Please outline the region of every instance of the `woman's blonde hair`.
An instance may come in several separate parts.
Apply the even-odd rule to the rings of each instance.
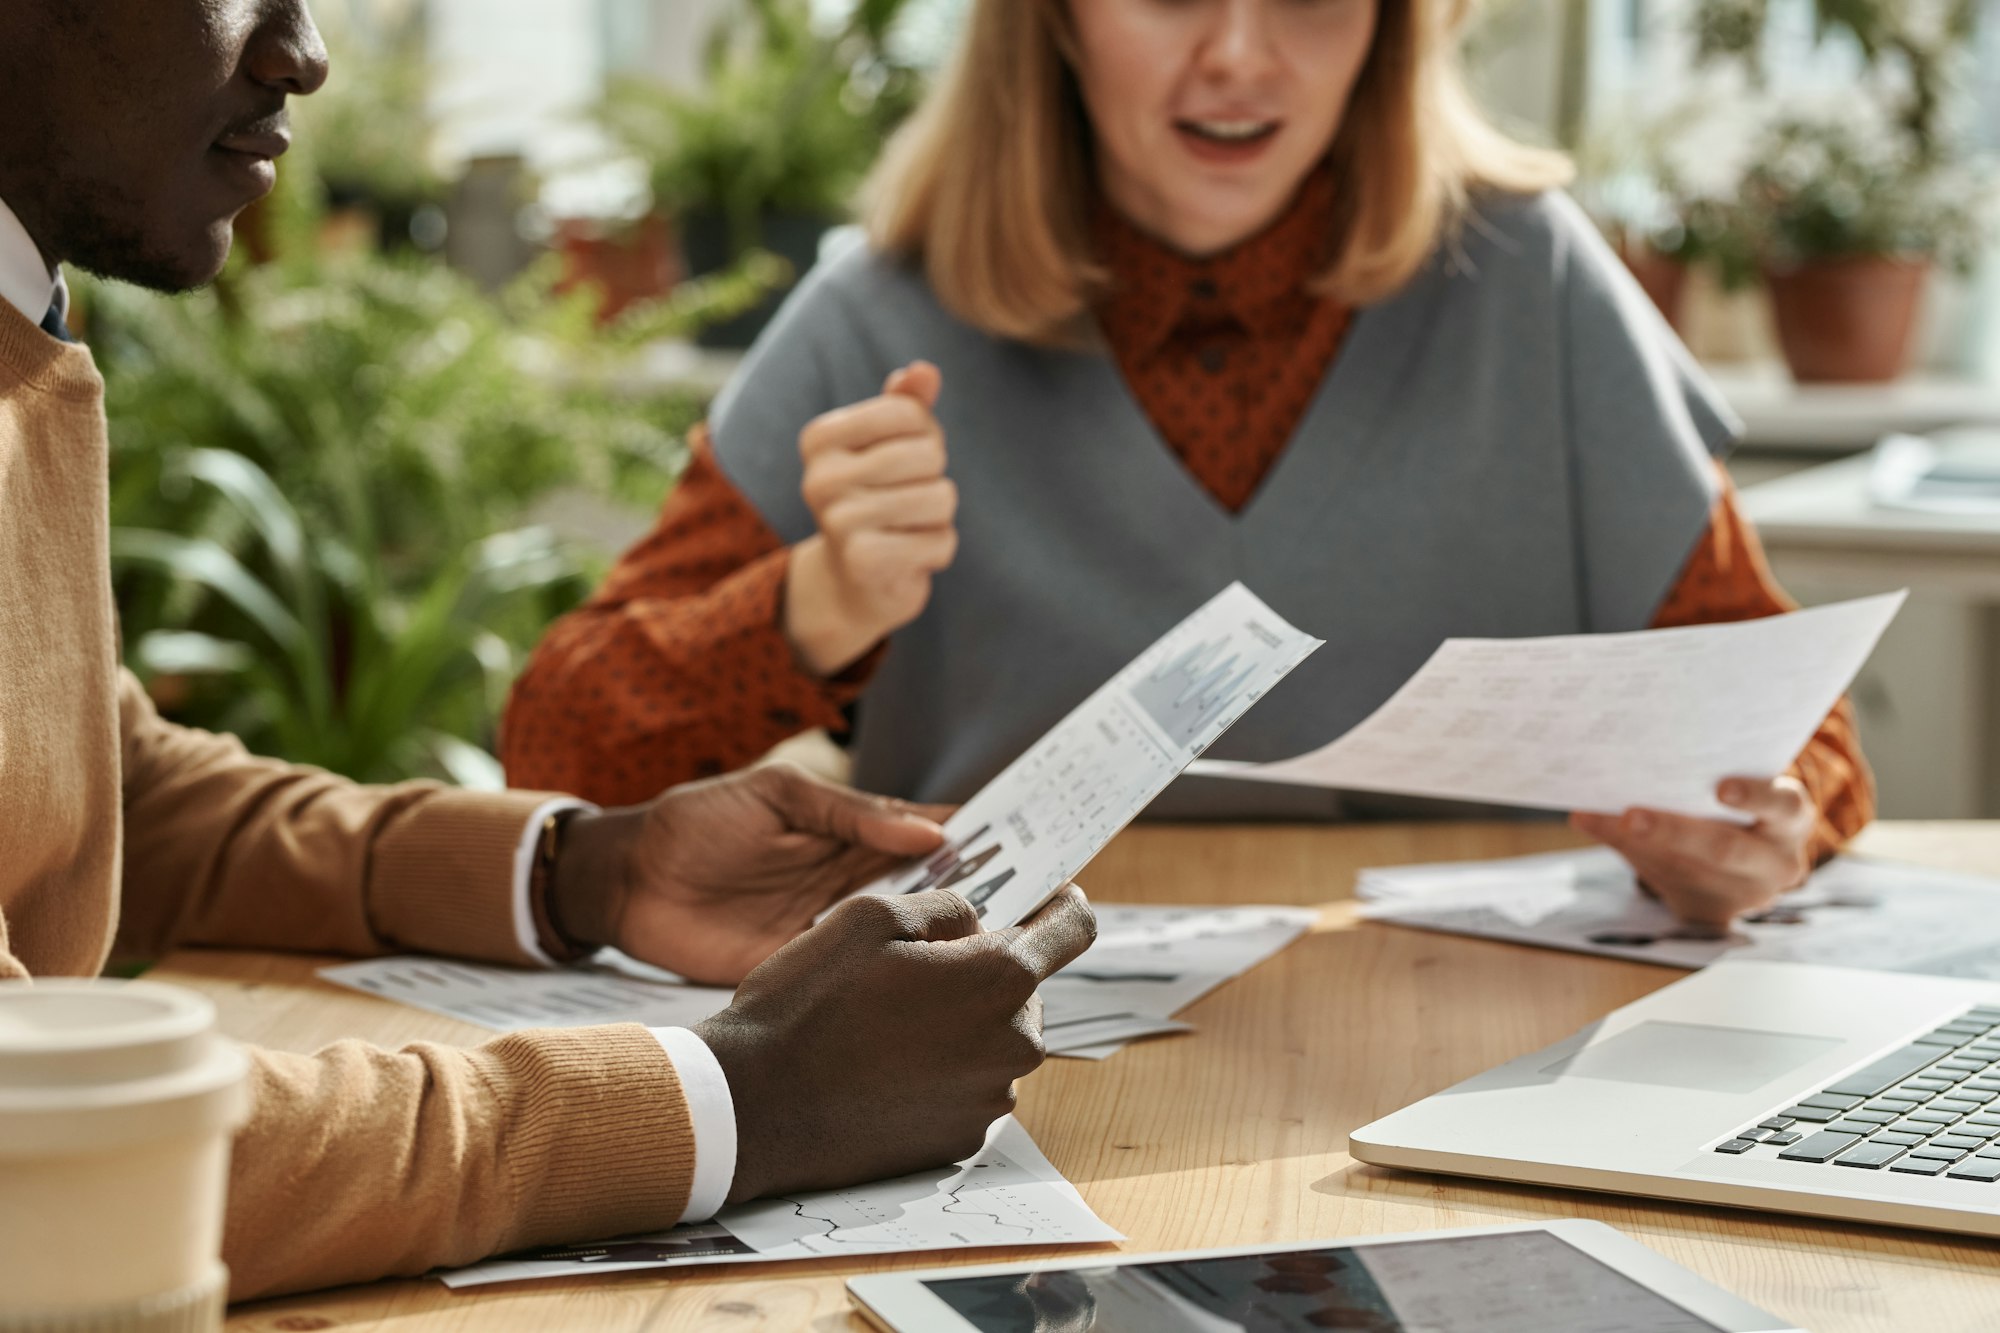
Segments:
[[[1093,190],[1090,133],[1071,65],[1076,47],[1065,0],[974,0],[967,31],[950,66],[914,117],[894,138],[864,192],[868,229],[877,250],[921,262],[935,295],[958,318],[995,335],[1044,343],[1069,337],[1107,279],[1090,252],[1089,218]],[[1508,139],[1484,118],[1464,86],[1456,57],[1456,37],[1473,0],[1380,0],[1376,31],[1328,158],[1339,184],[1341,218],[1334,259],[1316,289],[1355,307],[1382,300],[1410,280],[1458,220],[1476,190],[1530,193],[1567,183],[1571,169],[1563,156]]]

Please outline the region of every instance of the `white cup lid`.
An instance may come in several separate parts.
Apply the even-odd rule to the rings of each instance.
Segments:
[[[0,981],[0,1122],[15,1130],[20,1145],[69,1137],[62,1124],[82,1135],[112,1133],[106,1117],[136,1127],[150,1114],[160,1131],[194,1119],[234,1118],[241,1099],[236,1090],[248,1065],[242,1053],[216,1036],[213,1003],[194,991],[152,982],[60,979],[30,982]],[[6,1156],[8,1134],[0,1132],[0,1156]]]

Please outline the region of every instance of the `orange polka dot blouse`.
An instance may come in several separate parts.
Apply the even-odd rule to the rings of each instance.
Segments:
[[[800,665],[779,623],[789,551],[720,470],[697,430],[693,460],[650,533],[623,556],[591,601],[553,627],[513,689],[502,734],[502,756],[512,785],[572,792],[607,805],[640,802],[670,785],[739,768],[790,736],[815,727],[844,730],[843,710],[863,693],[881,649],[836,679],[820,679]],[[1096,241],[1113,281],[1097,317],[1135,399],[1192,475],[1225,506],[1240,511],[1279,457],[1340,350],[1350,311],[1306,290],[1323,265],[1336,202],[1330,179],[1321,173],[1273,227],[1223,256],[1191,261],[1151,239],[1104,207],[1095,218]],[[1757,618],[1791,610],[1725,477],[1710,523],[1652,622],[1661,628]],[[1873,818],[1874,787],[1856,738],[1851,705],[1841,701],[1793,768],[1819,809],[1814,857],[1828,856]]]

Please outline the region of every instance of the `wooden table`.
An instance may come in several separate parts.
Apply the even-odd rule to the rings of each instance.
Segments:
[[[1050,1158],[1135,1251],[1346,1236],[1574,1216],[1604,1220],[1724,1287],[1817,1333],[1920,1328],[1933,1333],[2000,1329],[2000,1250],[1989,1244],[1932,1234],[1402,1173],[1356,1164],[1344,1151],[1350,1129],[1502,1061],[1549,1043],[1680,976],[1671,970],[1356,922],[1349,903],[1356,870],[1367,865],[1555,850],[1574,840],[1557,825],[1399,825],[1343,828],[1139,828],[1118,838],[1083,878],[1099,900],[1324,904],[1321,926],[1289,950],[1185,1012],[1199,1031],[1140,1044],[1102,1063],[1055,1059],[1023,1085],[1018,1115]],[[433,1281],[390,1282],[242,1307],[230,1330],[511,1330],[846,1329],[854,1326],[841,1281],[863,1269],[983,1262],[1047,1252],[983,1253],[676,1270],[513,1285],[456,1295]],[[188,951],[169,960],[156,975],[208,992],[234,1037],[305,1052],[339,1036],[476,1043],[484,1031],[316,982],[311,959]],[[2000,869],[2000,824],[1899,824],[1871,830],[1861,850],[1955,869]]]

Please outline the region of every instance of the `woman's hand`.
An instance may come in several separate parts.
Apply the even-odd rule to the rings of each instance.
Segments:
[[[941,373],[930,363],[916,362],[890,375],[880,396],[815,417],[800,434],[805,467],[802,492],[820,530],[794,547],[784,597],[784,628],[805,665],[822,676],[833,676],[862,657],[881,639],[914,619],[928,602],[933,575],[949,566],[957,550],[957,489],[946,476],[945,437],[933,411],[941,388]]]
[[[1718,800],[1755,817],[1748,826],[1645,809],[1632,809],[1619,816],[1573,813],[1571,826],[1616,850],[1632,865],[1641,882],[1687,923],[1722,931],[1737,916],[1765,908],[1785,892],[1801,887],[1812,869],[1807,850],[1817,814],[1805,787],[1794,777],[1771,779],[1728,778],[1717,787]]]

